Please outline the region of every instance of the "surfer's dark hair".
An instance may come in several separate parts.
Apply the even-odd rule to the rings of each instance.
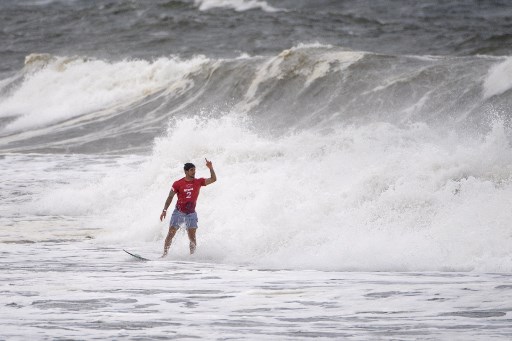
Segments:
[[[195,165],[191,163],[185,163],[184,166],[184,170],[187,171],[191,169],[191,168],[195,168]]]

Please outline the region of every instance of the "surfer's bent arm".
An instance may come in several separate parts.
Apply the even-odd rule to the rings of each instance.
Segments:
[[[163,211],[167,211],[167,210],[171,203],[175,194],[175,192],[171,189],[165,203]]]
[[[166,216],[166,214],[167,210],[171,203],[175,194],[175,193],[171,188],[171,190],[168,196],[164,205],[164,208],[161,214],[160,218],[161,222]]]
[[[216,181],[217,179],[216,174],[213,168],[212,162],[207,160],[206,161],[206,166],[209,168],[210,172],[210,178],[206,179],[205,181],[205,185],[208,185]]]

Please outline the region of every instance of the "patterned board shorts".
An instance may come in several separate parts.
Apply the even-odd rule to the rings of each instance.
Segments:
[[[176,209],[174,209],[173,213],[172,213],[169,226],[178,228],[181,227],[185,227],[186,229],[193,228],[197,228],[198,226],[198,219],[197,214],[196,212],[188,214],[182,212]]]

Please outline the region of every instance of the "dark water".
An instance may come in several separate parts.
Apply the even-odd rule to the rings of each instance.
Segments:
[[[241,11],[219,7],[204,12],[197,9],[203,1],[170,1],[166,0],[148,1],[19,1],[7,0],[0,3],[0,40],[2,47],[0,54],[0,73],[12,72],[21,68],[25,56],[31,53],[40,52],[63,55],[85,55],[108,59],[127,58],[150,58],[159,56],[204,54],[208,56],[231,56],[242,53],[271,55],[301,43],[315,42],[353,49],[388,54],[443,55],[510,55],[512,43],[511,3],[505,0],[488,1],[468,0],[442,2],[405,0],[395,1],[337,1],[333,0],[309,1],[267,1],[268,5],[283,10],[272,12],[256,9]]]

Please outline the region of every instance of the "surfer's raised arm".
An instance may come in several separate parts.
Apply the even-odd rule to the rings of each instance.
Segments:
[[[211,178],[205,179],[205,185],[208,185],[215,182],[217,179],[215,171],[214,171],[212,162],[208,160],[205,157],[206,165],[210,171],[210,177]]]

